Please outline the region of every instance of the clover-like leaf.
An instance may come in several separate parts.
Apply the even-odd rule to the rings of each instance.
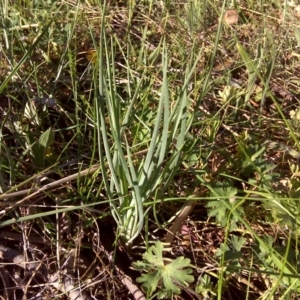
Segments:
[[[207,298],[209,297],[209,294],[216,295],[215,290],[214,284],[211,281],[211,279],[209,275],[205,274],[201,277],[199,282],[196,287],[196,292]]]
[[[192,269],[187,267],[191,266],[190,265],[190,260],[181,256],[177,258],[169,264],[167,264],[162,272],[163,283],[165,288],[168,290],[175,292],[173,293],[179,294],[180,293],[180,289],[173,283],[175,283],[180,286],[188,286],[188,283],[192,282],[194,279],[192,275],[189,275],[192,273]]]
[[[157,242],[156,241],[155,246],[151,246],[148,251],[143,255],[143,259],[149,263],[158,266],[156,267],[160,267],[164,265],[163,257],[162,252],[163,254],[163,245],[161,242]]]
[[[161,278],[159,272],[155,271],[153,272],[141,275],[141,277],[137,278],[137,282],[140,283],[142,283],[142,287],[147,291],[147,294],[152,295],[155,291]]]
[[[242,251],[241,250],[244,245],[246,241],[246,239],[242,237],[240,237],[233,235],[231,241],[232,241],[232,245],[235,251],[240,252],[238,251]]]
[[[143,290],[146,290],[149,296],[154,293],[158,286],[161,288],[160,294],[162,294],[167,297],[171,297],[173,293],[178,294],[180,293],[180,287],[184,286],[188,286],[188,284],[194,280],[193,275],[189,275],[193,272],[192,271],[189,259],[183,257],[179,257],[169,263],[166,262],[163,257],[163,244],[160,242],[156,242],[154,246],[151,246],[148,250],[143,256],[143,261],[140,261],[133,263],[133,267],[140,270],[143,269],[148,273],[141,276],[142,277],[137,278],[137,282],[142,283]]]
[[[234,210],[238,212],[240,215],[243,214],[243,207],[237,204],[238,202],[243,200],[237,200],[235,197],[237,193],[237,190],[230,181],[226,182],[217,182],[214,188],[210,194],[214,197],[221,197],[217,200],[212,200],[207,203],[206,206],[208,209],[208,215],[216,218],[216,222],[222,226],[226,225],[228,218],[231,212],[230,207]],[[235,222],[238,221],[234,215],[230,217],[232,218],[231,230],[233,230],[235,226]]]

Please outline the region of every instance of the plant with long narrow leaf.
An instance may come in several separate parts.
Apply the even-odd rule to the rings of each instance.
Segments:
[[[134,133],[134,124],[139,118],[135,110],[139,94],[139,89],[144,79],[145,73],[137,80],[133,74],[127,61],[128,79],[135,83],[135,90],[129,104],[125,109],[121,108],[121,104],[118,98],[117,86],[114,68],[105,66],[114,66],[114,44],[112,38],[109,43],[104,32],[102,32],[102,46],[99,50],[99,69],[99,88],[95,103],[97,114],[97,131],[99,143],[99,154],[103,172],[103,176],[108,197],[109,197],[112,214],[117,222],[122,240],[129,246],[142,230],[144,222],[144,216],[147,210],[144,206],[144,202],[152,196],[163,183],[170,182],[180,164],[181,154],[189,124],[189,116],[187,112],[188,98],[186,91],[191,69],[187,71],[184,85],[171,109],[170,99],[168,90],[167,61],[167,52],[164,42],[162,48],[162,55],[163,77],[160,97],[154,112],[155,120],[152,126],[150,144],[143,143],[147,146],[145,157],[137,164],[132,151],[133,146],[132,142],[126,138],[126,131]],[[110,172],[107,172],[107,165]],[[94,74],[96,79],[98,75]]]

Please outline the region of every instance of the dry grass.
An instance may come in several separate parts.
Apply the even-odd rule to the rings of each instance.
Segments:
[[[299,172],[298,168],[299,150],[297,113],[299,109],[299,35],[297,7],[280,7],[270,4],[250,6],[246,3],[237,7],[238,19],[225,21],[220,36],[218,32],[222,1],[189,10],[187,4],[164,4],[159,1],[151,6],[142,1],[133,8],[120,1],[110,1],[105,12],[105,32],[115,51],[114,62],[117,95],[122,112],[129,104],[141,74],[145,74],[144,86],[140,87],[136,113],[147,126],[151,126],[157,106],[157,97],[163,80],[161,43],[164,38],[168,51],[169,94],[174,103],[186,69],[197,62],[189,83],[189,113],[193,115],[193,121],[185,147],[181,169],[160,197],[147,200],[149,211],[144,228],[131,254],[118,239],[118,229],[111,215],[97,151],[94,90],[98,87],[95,72],[99,59],[100,24],[103,12],[99,3],[63,1],[47,8],[46,4],[34,9],[25,1],[23,5],[6,2],[7,10],[0,13],[5,26],[0,55],[0,82],[5,82],[11,71],[16,70],[7,85],[0,87],[1,139],[1,169],[0,180],[2,192],[0,217],[1,241],[0,257],[4,260],[0,273],[0,285],[4,299],[95,299],[135,299],[124,282],[124,273],[133,283],[142,274],[129,268],[132,262],[140,259],[145,247],[155,240],[164,240],[169,221],[197,186],[203,192],[196,206],[177,235],[166,255],[173,260],[180,256],[189,257],[194,269],[195,283],[188,287],[182,287],[182,293],[173,299],[272,299],[297,299],[297,288],[289,288],[288,279],[279,283],[275,279],[284,277],[269,255],[261,250],[256,235],[280,253],[282,260],[291,264],[297,278],[298,226]],[[222,182],[221,190],[236,189],[233,201],[238,201],[235,208],[252,230],[238,220],[228,217],[233,213],[224,210],[223,225],[213,213],[214,192]],[[137,125],[136,132],[128,132],[127,140],[136,146],[133,150],[136,165],[143,160],[147,148],[143,142]],[[49,127],[56,135],[51,144],[46,146],[43,161],[38,160],[32,146]],[[29,48],[37,36],[37,29],[53,17],[52,22],[34,49]],[[25,108],[34,98],[33,116],[27,114]],[[76,174],[93,166],[92,172],[85,171],[81,177]],[[25,54],[26,58],[22,66],[16,67]],[[243,243],[240,249],[235,245],[242,237]],[[70,294],[70,287],[80,294]]]

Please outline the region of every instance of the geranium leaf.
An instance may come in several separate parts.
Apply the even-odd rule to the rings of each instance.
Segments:
[[[137,279],[137,282],[142,283],[142,287],[146,290],[148,295],[152,295],[155,291],[160,284],[160,296],[166,295],[170,298],[174,294],[180,294],[180,286],[188,286],[194,279],[190,266],[190,260],[183,257],[179,257],[169,263],[166,262],[163,257],[163,244],[160,242],[156,242],[154,246],[151,246],[148,250],[143,256],[143,262],[137,262],[133,263],[133,267],[140,270],[143,269],[148,272]]]

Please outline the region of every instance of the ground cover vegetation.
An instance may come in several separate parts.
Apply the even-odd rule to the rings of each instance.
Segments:
[[[53,1],[1,0],[0,89],[0,259],[0,297],[4,299],[297,299],[300,292],[298,235],[299,231],[300,158],[299,129],[300,120],[299,91],[300,6],[292,1],[231,1],[211,0],[161,1],[141,0],[119,1],[73,0]]]

